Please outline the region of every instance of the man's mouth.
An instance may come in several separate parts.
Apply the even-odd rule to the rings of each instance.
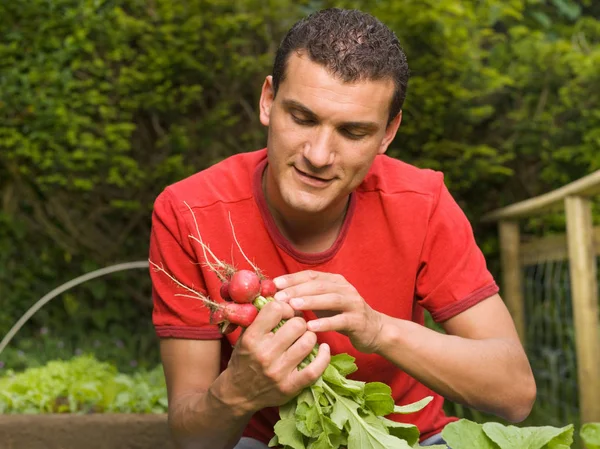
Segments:
[[[322,183],[328,183],[334,179],[335,178],[327,178],[316,176],[301,170],[296,167],[294,167],[297,173],[298,173],[302,176]]]

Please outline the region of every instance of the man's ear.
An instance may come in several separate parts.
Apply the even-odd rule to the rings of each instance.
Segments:
[[[380,146],[378,153],[380,154],[384,154],[395,137],[400,126],[402,119],[402,109],[388,125],[383,139]]]
[[[268,127],[270,122],[270,115],[275,95],[273,87],[272,76],[268,75],[263,83],[259,105],[260,109],[260,121],[263,125]]]

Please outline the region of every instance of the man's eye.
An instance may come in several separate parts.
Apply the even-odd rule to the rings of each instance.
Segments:
[[[342,132],[345,136],[351,139],[358,140],[359,140],[365,137],[368,134],[362,133],[354,133],[346,129],[343,129]]]
[[[292,119],[297,123],[301,125],[310,125],[314,124],[314,121],[309,119],[303,119],[296,116],[292,114]]]

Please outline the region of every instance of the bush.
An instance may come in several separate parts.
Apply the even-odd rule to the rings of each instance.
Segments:
[[[3,308],[0,318],[0,336],[39,298],[54,288],[80,275],[114,263],[147,258],[152,201],[166,185],[237,152],[259,148],[263,143],[264,132],[258,124],[256,108],[259,88],[273,57],[273,46],[290,22],[301,15],[297,2],[281,0],[267,3],[251,0],[231,2],[197,0],[171,1],[110,0],[101,2],[89,0],[33,0],[29,2],[0,2],[0,72],[0,259]],[[117,274],[85,284],[64,294],[39,312],[17,338],[34,338],[39,328],[48,328],[59,338],[79,348],[105,335],[124,341],[136,336],[139,351],[130,358],[156,360],[157,350],[150,321],[151,291],[148,274]]]

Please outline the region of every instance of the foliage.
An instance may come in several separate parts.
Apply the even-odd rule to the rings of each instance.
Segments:
[[[442,432],[443,438],[451,447],[461,449],[567,449],[571,447],[573,440],[574,426],[571,424],[561,428],[547,426],[529,427],[504,426],[498,423],[491,423],[480,424],[465,420],[448,424]]]
[[[34,335],[17,339],[15,343],[8,346],[0,356],[0,376],[9,370],[20,371],[30,368],[43,366],[52,360],[66,360],[85,354],[93,354],[98,360],[115,366],[120,372],[131,373],[146,369],[150,369],[160,363],[157,347],[158,339],[153,335],[150,322],[144,332],[133,334],[119,333],[112,335],[96,331],[84,336],[74,332],[71,338],[53,335],[53,331],[46,327],[42,327]]]
[[[0,45],[0,190],[0,286],[3,298],[8,298],[0,315],[0,336],[43,294],[78,275],[112,263],[146,258],[152,202],[165,185],[236,152],[262,145],[262,134],[255,109],[258,90],[272,57],[274,45],[298,9],[286,0],[268,5],[251,0],[236,2],[193,0],[186,1],[92,0],[37,1],[0,4],[0,29],[4,38]],[[29,336],[44,325],[69,340],[85,339],[90,330],[124,339],[142,333],[151,341],[149,276],[116,275],[76,288],[43,309],[20,335]]]
[[[600,423],[586,423],[581,427],[580,434],[583,441],[588,449],[600,449]]]
[[[0,379],[0,413],[116,413],[164,413],[167,409],[166,389],[162,367],[159,366],[149,371],[141,371],[131,375],[119,373],[113,365],[96,360],[93,356],[83,355],[68,361],[52,361],[42,367],[28,369],[18,374],[11,372]]]
[[[596,86],[600,83],[598,67],[600,63],[600,22],[594,18],[581,15],[581,8],[569,1],[555,2],[513,0],[509,1],[459,2],[451,0],[418,2],[366,2],[351,0],[341,4],[370,11],[393,28],[407,52],[412,74],[400,133],[390,153],[413,164],[444,170],[452,191],[472,218],[497,207],[543,193],[600,168],[599,118],[597,111],[600,99]],[[486,201],[481,201],[481,192],[486,194]]]
[[[409,449],[419,442],[419,430],[415,425],[397,422],[384,417],[390,414],[411,414],[422,410],[434,398],[428,397],[415,403],[402,406],[395,405],[389,385],[378,382],[367,383],[346,378],[350,374],[357,370],[355,359],[347,354],[337,354],[331,357],[331,362],[321,377],[312,385],[306,388],[290,401],[279,408],[280,419],[274,426],[275,435],[268,445],[292,449],[337,449],[341,447],[375,449],[396,448]]]

